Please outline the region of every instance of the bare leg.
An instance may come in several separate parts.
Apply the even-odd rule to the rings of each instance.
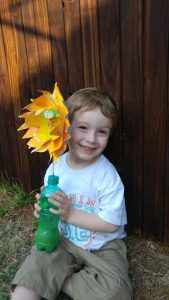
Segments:
[[[40,297],[37,295],[32,291],[23,286],[16,286],[15,290],[11,294],[11,300],[40,300]]]
[[[66,279],[62,288],[62,291],[67,295],[73,299],[73,292],[72,288],[71,277],[67,279]]]

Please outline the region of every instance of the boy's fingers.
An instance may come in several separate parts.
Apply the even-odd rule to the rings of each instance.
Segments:
[[[48,201],[50,203],[56,205],[56,207],[59,207],[60,206],[60,202],[58,201],[56,200],[58,199],[49,198]]]
[[[39,215],[35,209],[34,214],[34,216],[37,218],[39,218]]]
[[[48,210],[54,214],[58,215],[59,214],[58,210],[52,208],[48,208],[50,209]]]
[[[36,194],[35,196],[36,200],[39,200],[40,198],[40,194]]]
[[[60,192],[56,192],[58,193],[52,193],[51,196],[52,198],[57,199],[64,199],[68,197],[64,194],[66,193]]]
[[[44,187],[45,186],[41,186],[40,191],[42,191]]]
[[[35,203],[34,207],[36,211],[40,211],[41,209],[41,208],[38,203]]]

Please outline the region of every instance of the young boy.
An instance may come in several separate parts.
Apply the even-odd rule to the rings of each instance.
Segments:
[[[52,213],[59,214],[61,218],[60,231],[62,236],[59,245],[52,253],[40,252],[34,246],[30,254],[17,273],[12,283],[15,289],[11,300],[37,300],[42,298],[51,300],[55,300],[61,291],[75,300],[127,300],[132,299],[132,294],[130,282],[128,275],[128,265],[125,245],[122,239],[126,236],[123,226],[127,223],[124,196],[124,187],[114,167],[102,153],[106,147],[109,137],[117,122],[117,107],[115,101],[106,93],[95,88],[85,88],[74,93],[67,101],[69,113],[71,139],[69,143],[69,151],[60,157],[59,161],[54,164],[54,174],[59,176],[60,180],[59,185],[64,192],[58,192],[52,195],[49,202],[54,204],[58,210],[50,209]],[[50,165],[46,173],[44,183],[47,184],[48,175],[53,174],[53,165]],[[38,202],[35,206],[35,216],[37,216],[40,209]]]

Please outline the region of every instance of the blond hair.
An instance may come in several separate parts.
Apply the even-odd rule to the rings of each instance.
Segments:
[[[74,115],[74,113],[78,111],[79,110],[84,109],[84,111],[89,111],[97,109],[100,109],[101,113],[106,117],[111,119],[112,121],[112,128],[116,127],[118,112],[118,107],[116,102],[108,93],[97,88],[91,87],[87,88],[81,89],[74,93],[67,99],[66,104],[68,108],[69,114],[69,118],[70,122],[72,122]]]

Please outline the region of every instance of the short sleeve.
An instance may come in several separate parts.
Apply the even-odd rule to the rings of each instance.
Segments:
[[[99,196],[100,208],[98,214],[102,219],[112,224],[117,225],[123,225],[127,224],[127,220],[125,204],[124,193],[124,187],[119,175],[115,169],[116,168],[112,168],[109,170],[105,171],[104,177],[103,177],[101,183],[100,181]]]

